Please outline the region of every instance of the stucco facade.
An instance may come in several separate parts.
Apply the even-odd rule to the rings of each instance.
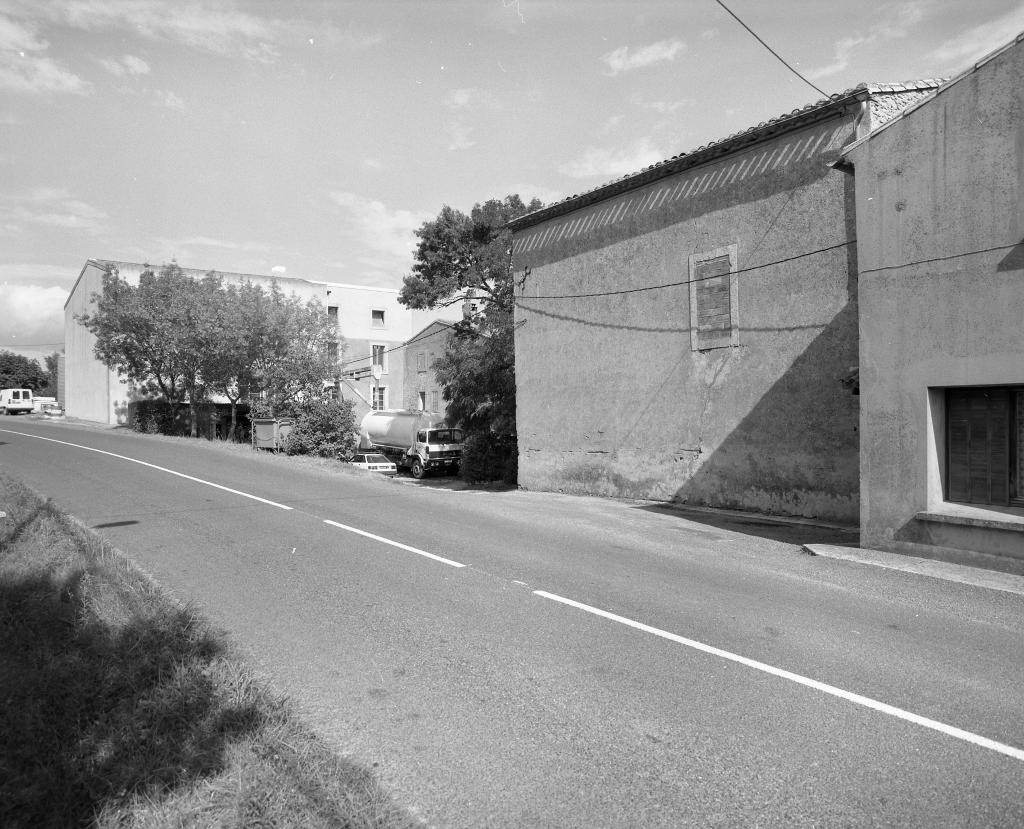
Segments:
[[[1007,568],[1009,558],[1024,563],[1024,406],[1014,412],[1014,399],[1024,399],[1024,41],[1020,38],[940,88],[937,94],[847,149],[856,186],[858,255],[860,263],[861,545],[924,555],[955,553],[1003,557],[986,563]],[[1009,402],[1009,416],[999,415],[983,435],[985,398],[993,397]],[[963,419],[954,406],[963,395],[979,411]],[[966,486],[958,485],[957,476],[966,474]],[[991,458],[979,455],[984,443]],[[1006,470],[998,463],[1006,452]]]
[[[517,296],[516,366],[520,484],[525,488],[674,501],[856,523],[858,513],[858,399],[842,381],[857,366],[857,275],[853,180],[830,166],[844,146],[869,131],[895,101],[897,111],[937,86],[924,83],[887,88],[859,88],[512,222],[514,267],[523,284]]]
[[[443,355],[446,349],[451,327],[449,323],[441,321],[434,321],[423,329],[414,334],[403,351],[405,386],[402,406],[407,409],[438,412],[444,415],[447,410],[447,404],[443,396],[443,390],[432,367],[433,361]]]
[[[371,366],[375,349],[385,365],[378,383],[364,371],[358,380],[350,376],[341,381],[341,395],[356,404],[357,415],[372,406],[375,385],[386,406],[399,404],[405,386],[403,345],[413,331],[423,327],[430,320],[426,312],[411,311],[398,303],[398,290],[336,283],[287,277],[218,272],[226,282],[248,282],[268,289],[275,281],[286,292],[302,299],[320,302],[337,318],[339,331],[344,341],[339,357],[343,369]],[[124,424],[127,420],[129,403],[139,398],[132,386],[96,359],[93,353],[95,337],[75,318],[91,309],[93,294],[102,291],[102,277],[106,267],[115,266],[122,277],[135,285],[146,265],[108,260],[87,260],[65,305],[64,405],[69,416],[110,424]],[[207,270],[182,268],[186,274],[198,279],[207,274]]]

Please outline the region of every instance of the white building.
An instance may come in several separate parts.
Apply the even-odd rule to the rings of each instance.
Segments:
[[[414,311],[398,304],[398,290],[287,277],[215,271],[226,282],[250,282],[268,289],[274,281],[286,292],[305,300],[313,299],[322,303],[332,317],[336,317],[344,345],[340,355],[343,371],[341,396],[355,403],[357,415],[371,408],[387,408],[401,405],[404,380],[404,360],[399,350],[412,335],[438,317],[455,320],[461,316],[461,309],[446,309],[436,312]],[[101,292],[103,273],[112,266],[131,284],[136,284],[147,265],[121,261],[89,259],[84,265],[65,305],[64,406],[69,416],[109,424],[127,423],[128,404],[140,396],[131,385],[101,363],[92,352],[96,337],[75,318],[92,311],[94,294]],[[197,279],[204,277],[210,269],[181,268],[185,274]],[[373,364],[380,365],[379,379],[373,377]]]

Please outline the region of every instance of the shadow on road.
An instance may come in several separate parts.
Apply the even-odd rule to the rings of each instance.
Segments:
[[[635,508],[722,530],[726,530],[769,540],[796,545],[811,544],[828,544],[852,547],[859,547],[859,529],[855,527],[838,527],[813,523],[804,523],[741,513],[729,513],[725,511],[709,511],[694,509],[679,505],[657,504],[646,504]]]

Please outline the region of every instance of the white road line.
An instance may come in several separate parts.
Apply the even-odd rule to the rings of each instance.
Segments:
[[[285,510],[292,510],[292,507],[237,490],[215,483],[153,464],[107,451],[91,447],[31,434],[4,429],[0,429],[1,432],[42,440],[85,450],[109,456],[157,470],[195,482],[279,508]]]
[[[534,594],[674,642],[819,691],[900,719],[928,728],[946,735],[1002,754],[1024,762],[1024,750],[936,721],[867,697],[699,642],[561,596],[537,590]]]
[[[461,568],[466,566],[466,565],[386,538],[346,525],[330,520],[325,519],[324,523],[371,539],[379,542],[423,556],[456,568]]]

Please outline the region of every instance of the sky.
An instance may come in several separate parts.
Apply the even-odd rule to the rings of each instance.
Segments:
[[[550,204],[819,100],[822,95],[790,72],[713,0],[237,0],[0,0],[0,348],[42,356],[63,347],[63,303],[88,257],[262,274],[398,288],[411,267],[416,228],[447,204],[467,212],[475,203],[513,193]],[[1024,31],[1024,4],[1019,0],[771,0],[726,0],[726,5],[803,76],[830,95],[859,84],[954,76]]]

